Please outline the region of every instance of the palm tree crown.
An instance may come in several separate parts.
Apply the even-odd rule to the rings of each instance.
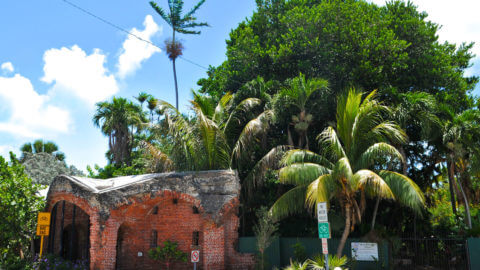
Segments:
[[[336,256],[340,256],[349,233],[361,219],[366,206],[365,196],[376,196],[386,199],[393,199],[419,212],[423,209],[424,201],[423,194],[417,185],[406,176],[388,169],[392,168],[384,163],[395,164],[402,160],[402,155],[388,142],[399,143],[406,143],[406,135],[394,122],[386,121],[383,117],[389,113],[389,108],[375,100],[375,91],[371,93],[362,100],[362,93],[350,89],[347,95],[341,96],[337,104],[336,121],[336,128],[330,126],[317,136],[323,151],[320,155],[307,150],[290,150],[283,159],[284,166],[279,172],[279,179],[283,183],[297,186],[281,196],[272,207],[272,213],[275,217],[280,218],[303,210],[305,204],[310,207],[315,207],[317,202],[328,202],[335,197],[345,214],[345,229]]]

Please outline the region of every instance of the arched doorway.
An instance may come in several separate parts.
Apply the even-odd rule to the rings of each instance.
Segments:
[[[129,236],[131,237],[131,231],[129,227],[124,223],[119,227],[117,235],[116,256],[116,265],[115,269],[118,270],[134,269],[135,265],[135,258],[131,257],[133,253],[129,250],[130,246],[128,243],[130,239]]]
[[[90,216],[79,207],[72,203],[65,201],[61,201],[56,203],[52,209],[51,214],[50,235],[48,241],[48,253],[52,253],[60,256],[67,260],[74,261],[81,260],[89,263],[90,235]]]

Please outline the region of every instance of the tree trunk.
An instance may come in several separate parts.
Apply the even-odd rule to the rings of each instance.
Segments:
[[[467,225],[469,229],[472,229],[472,224],[470,211],[469,204],[467,197],[462,186],[461,182],[459,181],[458,185],[461,191],[462,196],[464,201],[465,207],[465,212],[467,219]]]
[[[293,147],[294,147],[294,145],[290,129],[291,128],[287,127],[288,140],[288,144]]]
[[[350,232],[351,214],[351,205],[346,205],[345,214],[346,219],[345,220],[345,228],[338,246],[336,255],[339,259],[341,257],[346,241]]]
[[[376,217],[378,210],[380,199],[380,198],[378,195],[377,198],[374,209],[372,220],[371,227],[371,231],[375,230],[374,229],[375,224],[376,220]]]
[[[407,157],[405,151],[405,149],[400,145],[401,146],[397,147],[403,159],[402,164],[402,169],[403,175],[407,176]]]
[[[453,162],[449,161],[447,161],[447,166],[449,182],[449,188],[451,200],[452,211],[455,216],[457,216],[456,203],[454,188],[454,180],[455,182],[454,175],[454,171]]]
[[[178,99],[178,88],[176,72],[176,64],[175,66],[176,56],[173,60],[172,58],[173,67],[174,81],[175,85],[176,103],[176,109],[179,110]],[[175,41],[175,30],[173,30],[173,37],[172,42],[173,40],[173,46],[176,46]]]

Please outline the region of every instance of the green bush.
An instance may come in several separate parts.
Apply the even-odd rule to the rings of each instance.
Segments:
[[[179,261],[183,262],[187,262],[187,254],[184,252],[178,249],[178,243],[168,240],[163,242],[163,246],[159,246],[148,251],[148,257],[152,259],[160,261],[164,263],[167,269],[170,269],[170,265],[174,262]]]

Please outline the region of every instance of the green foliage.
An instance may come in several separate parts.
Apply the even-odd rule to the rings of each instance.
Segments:
[[[24,160],[26,154],[31,153],[29,154],[47,153],[53,155],[57,160],[61,161],[65,161],[65,154],[61,152],[60,152],[58,147],[55,143],[51,141],[45,142],[43,140],[39,139],[40,140],[36,140],[32,143],[26,143],[22,145],[20,149],[22,152],[22,156],[19,160]]]
[[[0,156],[0,232],[0,268],[5,269],[15,269],[15,267],[23,264],[27,261],[31,261],[34,254],[31,253],[31,247],[35,233],[35,229],[37,214],[44,206],[44,200],[38,195],[38,191],[43,188],[39,184],[34,184],[24,171],[23,167],[12,153],[10,158],[11,162],[7,163],[4,158]]]
[[[145,173],[144,169],[142,167],[134,166],[118,166],[114,164],[107,164],[104,168],[101,167],[97,165],[96,164],[93,170],[90,166],[87,166],[88,176],[88,177],[93,178],[106,179],[114,177],[122,176],[135,175],[139,175]]]
[[[259,269],[265,269],[267,266],[267,260],[265,257],[265,251],[271,244],[275,237],[275,233],[278,229],[278,225],[272,218],[269,212],[267,207],[262,207],[257,210],[257,223],[254,227],[253,230],[255,234],[257,241],[257,249],[260,255],[259,262]]]
[[[120,166],[124,164],[130,167],[131,163],[131,156],[134,145],[134,134],[143,128],[147,121],[144,113],[141,107],[124,98],[113,97],[112,102],[100,102],[96,104],[97,108],[92,120],[93,120],[94,125],[100,128],[103,134],[109,137],[109,152],[107,156],[111,162]]]
[[[297,261],[302,261],[306,260],[308,256],[306,252],[306,248],[305,247],[301,242],[297,241],[294,245],[291,246],[293,247],[294,259]]]
[[[305,270],[309,269],[310,264],[307,262],[303,262],[303,263],[291,260],[290,263],[290,265],[282,269],[285,270]]]
[[[337,253],[339,257],[351,229],[357,224],[361,223],[366,203],[365,196],[394,200],[420,213],[424,205],[423,193],[415,183],[406,176],[392,171],[383,169],[383,163],[386,159],[393,162],[402,160],[402,156],[389,142],[401,143],[407,141],[404,133],[395,123],[384,120],[383,115],[390,113],[390,109],[375,99],[375,91],[363,98],[363,94],[352,89],[347,94],[340,97],[337,106],[337,117],[336,129],[329,127],[319,134],[318,139],[322,149],[321,155],[305,150],[289,150],[283,160],[284,166],[279,172],[279,179],[281,183],[295,186],[279,198],[271,208],[274,217],[281,218],[298,212],[305,206],[314,208],[318,202],[327,202],[336,199],[345,214],[345,229]]]
[[[163,246],[159,246],[155,248],[149,250],[148,253],[149,258],[154,259],[152,260],[157,260],[164,263],[168,270],[170,266],[173,262],[187,262],[187,254],[184,252],[178,249],[178,243],[168,240],[163,242]]]
[[[349,262],[348,258],[345,256],[339,257],[332,255],[328,255],[328,262],[330,269],[332,269],[336,267],[340,267],[341,269],[345,269]],[[307,260],[311,266],[311,269],[318,270],[323,270],[325,267],[325,258],[323,254],[317,254],[311,259]]]
[[[438,42],[438,25],[427,20],[427,13],[418,11],[414,3],[401,1],[392,1],[381,7],[366,1],[313,1],[259,0],[257,4],[257,11],[230,33],[230,38],[227,42],[227,60],[219,66],[208,71],[208,78],[199,80],[203,92],[213,95],[222,95],[226,90],[238,89],[244,83],[258,76],[282,82],[297,75],[301,72],[308,78],[323,78],[329,81],[333,96],[339,95],[346,87],[353,85],[363,89],[384,89],[392,87],[403,93],[412,89],[438,95],[441,101],[459,105],[456,109],[460,110],[471,105],[472,99],[467,96],[467,92],[472,90],[477,81],[477,77],[463,77],[463,73],[473,56],[471,52],[472,44],[457,45]]]

